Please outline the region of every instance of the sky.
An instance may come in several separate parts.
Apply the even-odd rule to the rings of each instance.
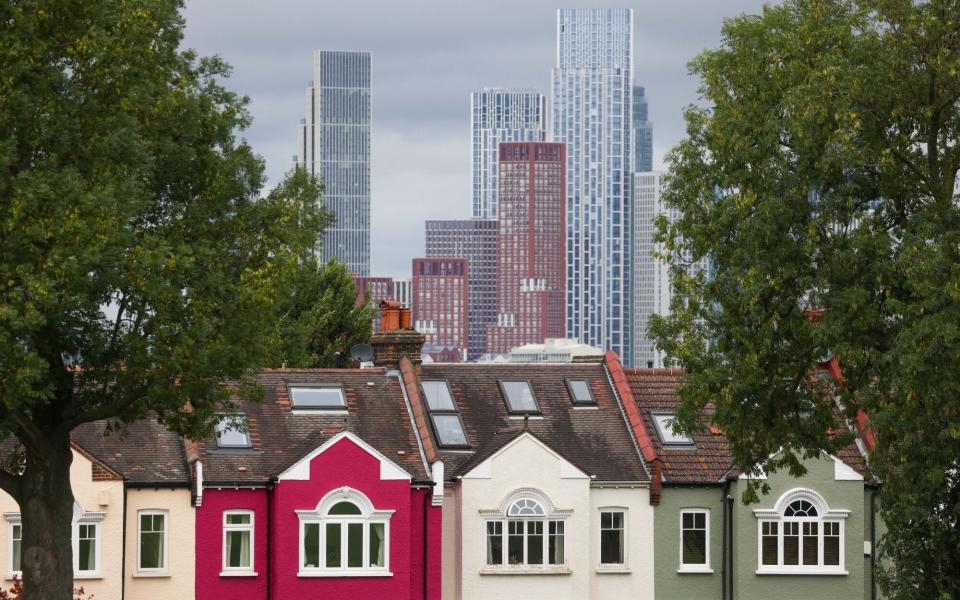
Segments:
[[[290,167],[296,150],[297,124],[305,115],[304,91],[312,76],[312,54],[315,49],[372,51],[372,61],[371,274],[409,278],[412,257],[422,256],[424,220],[470,217],[470,93],[487,86],[532,88],[547,94],[556,57],[556,3],[539,0],[186,0],[186,45],[204,55],[218,54],[234,67],[226,86],[249,97],[253,125],[242,134],[265,160],[269,186],[275,185]],[[687,63],[705,48],[718,47],[724,18],[761,11],[763,0],[645,0],[626,5],[634,10],[634,84],[645,86],[654,128],[654,168],[662,168],[665,154],[684,136],[682,108],[697,101],[698,80],[688,73]],[[583,1],[562,7],[620,7],[624,4]]]

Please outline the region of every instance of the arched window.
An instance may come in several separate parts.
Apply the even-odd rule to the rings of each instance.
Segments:
[[[510,494],[498,510],[483,511],[486,516],[486,552],[488,568],[499,569],[524,568],[549,569],[564,565],[565,521],[570,511],[556,511],[546,496],[536,490],[522,489]]]
[[[368,498],[359,491],[344,487],[328,493],[313,511],[297,511],[300,522],[300,576],[350,576],[381,575],[389,570],[389,522],[394,510],[376,510]]]
[[[811,490],[799,488],[789,491],[779,498],[773,509],[760,509],[753,511],[758,518],[758,574],[844,574],[844,521],[849,515],[849,510],[832,510],[821,495]]]

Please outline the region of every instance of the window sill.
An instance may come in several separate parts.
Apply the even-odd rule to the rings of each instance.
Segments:
[[[351,570],[307,571],[298,571],[298,577],[303,578],[319,578],[342,577],[393,577],[393,572],[382,570],[356,569]]]
[[[97,580],[104,579],[100,573],[90,573],[88,574],[75,574],[74,577],[75,580]]]
[[[220,577],[255,577],[259,575],[256,571],[242,570],[237,570],[235,571],[224,571],[220,572]]]
[[[708,566],[682,566],[677,569],[677,574],[711,574],[714,572],[713,569]]]
[[[813,576],[846,576],[849,574],[847,570],[831,569],[824,569],[820,568],[816,569],[790,568],[780,568],[776,569],[758,569],[754,572],[758,575],[790,575]]]
[[[482,575],[568,575],[572,574],[572,570],[564,566],[543,567],[515,566],[510,567],[488,567],[480,569],[479,574]]]
[[[132,578],[167,578],[171,577],[169,572],[164,571],[155,573],[147,572],[136,572],[132,574]]]
[[[598,574],[631,574],[632,570],[628,567],[623,565],[607,566],[600,565],[594,570]]]

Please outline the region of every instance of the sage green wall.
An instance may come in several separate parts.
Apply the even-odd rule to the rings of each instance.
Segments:
[[[880,517],[880,497],[879,490],[873,490],[869,488],[865,488],[864,493],[864,525],[865,539],[870,539],[870,520],[871,498],[872,494],[877,493],[874,504],[875,516],[876,521],[875,526],[875,538],[873,546],[871,550],[876,560],[876,544],[887,531],[885,524]],[[871,585],[874,578],[872,570],[871,560],[871,556],[864,556],[864,571],[865,575],[864,580],[865,591],[864,598],[867,600],[871,599]],[[879,599],[885,598],[878,585],[875,596]]]
[[[721,595],[722,527],[722,486],[710,487],[674,487],[664,486],[660,505],[656,508],[654,528],[655,560],[654,582],[656,600],[720,599]],[[709,508],[709,563],[714,573],[678,573],[680,557],[680,510],[688,508]]]
[[[743,600],[759,600],[801,598],[805,600],[836,600],[863,597],[865,586],[863,542],[870,534],[864,530],[864,481],[836,481],[833,459],[824,458],[806,460],[807,474],[801,479],[797,479],[784,472],[771,473],[766,483],[770,486],[769,494],[762,496],[759,503],[746,506],[739,500],[745,481],[737,481],[732,487],[731,495],[737,499],[734,504],[734,597]],[[850,514],[844,524],[844,565],[847,575],[757,575],[758,559],[758,521],[753,512],[757,508],[771,509],[781,495],[797,487],[814,490],[823,497],[831,509],[849,510]]]

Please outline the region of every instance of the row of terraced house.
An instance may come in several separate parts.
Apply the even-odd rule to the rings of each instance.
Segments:
[[[267,370],[257,376],[264,397],[257,402],[236,398],[235,412],[223,416],[210,439],[184,441],[150,419],[104,437],[105,423],[88,424],[74,432],[72,482],[75,498],[73,543],[76,583],[100,600],[349,598],[354,599],[592,599],[875,598],[873,546],[883,527],[877,518],[878,488],[865,463],[872,436],[857,429],[856,442],[837,455],[806,460],[807,474],[799,479],[782,472],[765,475],[760,464],[749,477],[766,477],[770,492],[753,505],[739,501],[748,475],[735,469],[724,433],[714,428],[688,437],[673,431],[680,371],[665,369],[624,369],[616,355],[566,364],[421,364],[422,336],[414,330],[388,327],[373,336],[374,365],[368,368]],[[19,576],[22,532],[16,502],[0,496],[0,572],[8,579]],[[836,359],[822,365],[820,377],[838,377]],[[410,322],[392,314],[383,323]],[[403,311],[391,303],[384,311]]]

